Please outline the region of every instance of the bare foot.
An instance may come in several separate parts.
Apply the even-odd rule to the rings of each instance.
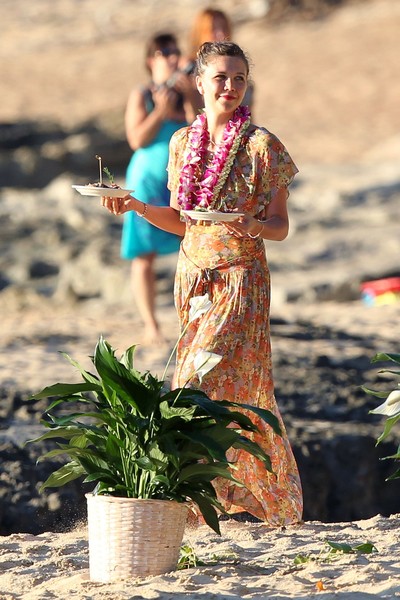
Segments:
[[[146,346],[163,346],[167,344],[167,340],[159,329],[147,328],[145,331],[142,344]]]

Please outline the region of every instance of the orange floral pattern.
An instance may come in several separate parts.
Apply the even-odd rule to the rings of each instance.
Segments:
[[[300,521],[302,514],[302,492],[298,470],[274,396],[269,323],[270,291],[270,278],[264,244],[261,239],[239,238],[229,233],[223,224],[198,221],[191,221],[187,226],[186,233],[181,245],[175,283],[175,301],[181,328],[187,326],[190,298],[209,292],[212,308],[198,319],[190,323],[179,345],[177,353],[176,385],[200,387],[214,400],[225,399],[254,405],[271,410],[279,419],[283,433],[282,437],[276,435],[270,427],[251,413],[251,417],[261,431],[252,438],[270,454],[273,473],[268,472],[259,460],[240,451],[231,451],[230,459],[235,463],[234,474],[246,487],[239,487],[225,480],[216,480],[218,497],[225,509],[232,513],[246,511],[276,527]],[[224,206],[239,209],[255,215],[268,204],[275,189],[288,186],[297,170],[286,150],[277,138],[264,129],[252,127],[236,157],[230,176],[222,191]],[[182,129],[173,136],[170,147],[169,185],[173,198],[179,182],[179,173],[187,129]],[[193,356],[201,349],[220,354],[224,359],[204,377],[201,384],[194,373]]]

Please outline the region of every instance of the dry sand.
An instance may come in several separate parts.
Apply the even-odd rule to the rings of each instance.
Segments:
[[[227,522],[221,524],[222,534],[220,538],[205,526],[186,532],[185,541],[205,565],[145,579],[134,579],[108,584],[89,582],[86,530],[82,529],[62,534],[46,533],[36,537],[25,534],[14,534],[0,542],[0,600],[39,599],[55,598],[62,600],[71,598],[112,600],[145,598],[161,600],[187,598],[193,600],[209,599],[224,600],[267,598],[283,600],[287,598],[309,599],[320,596],[327,600],[366,600],[372,598],[400,598],[400,567],[398,557],[400,515],[387,518],[377,516],[367,520],[350,523],[327,524],[311,522],[281,530],[273,530],[258,524]],[[371,554],[339,552],[328,556],[329,548],[325,540],[348,544],[353,547],[369,542],[378,550]],[[295,558],[302,556],[306,561],[296,565]]]

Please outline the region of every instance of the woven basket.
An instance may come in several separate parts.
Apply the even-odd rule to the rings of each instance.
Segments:
[[[142,577],[161,574],[176,569],[187,517],[187,505],[173,501],[134,499],[90,494],[86,494],[88,510],[89,551],[90,581],[109,582],[134,577]]]

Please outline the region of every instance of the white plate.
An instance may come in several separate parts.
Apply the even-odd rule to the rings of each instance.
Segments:
[[[244,216],[244,213],[234,212],[228,212],[226,213],[218,211],[209,211],[187,210],[183,210],[182,213],[186,215],[190,218],[196,220],[208,221],[223,222],[228,222],[233,221],[240,217]]]
[[[98,196],[119,197],[123,197],[129,194],[135,190],[130,190],[119,188],[97,187],[92,186],[88,185],[72,185],[73,188],[77,190],[80,194],[88,196]]]

